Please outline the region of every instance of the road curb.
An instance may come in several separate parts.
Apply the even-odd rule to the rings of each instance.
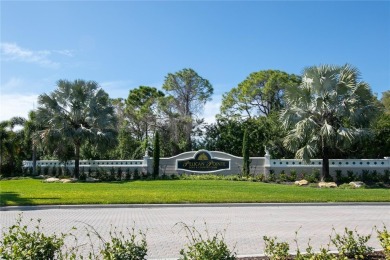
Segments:
[[[295,206],[299,207],[312,206],[390,206],[390,202],[328,202],[326,203],[204,203],[194,204],[190,203],[172,204],[95,204],[61,205],[47,205],[25,206],[4,206],[0,207],[0,211],[25,211],[51,209],[92,209],[127,208],[167,208],[190,207],[288,207]]]

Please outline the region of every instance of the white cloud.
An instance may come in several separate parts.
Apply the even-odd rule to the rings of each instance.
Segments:
[[[7,120],[15,116],[19,116],[27,118],[29,111],[37,108],[37,104],[38,94],[29,94],[25,95],[21,94],[1,94],[0,99],[0,121]],[[215,115],[219,113],[222,97],[221,95],[214,95],[212,102],[207,102],[202,113],[201,118],[204,118],[206,123],[212,124],[216,122]],[[111,95],[110,91],[107,91]],[[126,94],[128,91],[126,89]],[[128,97],[126,95],[124,98]],[[11,84],[12,82],[7,83]],[[103,84],[100,85],[103,86]]]
[[[217,122],[216,121],[215,115],[219,113],[221,104],[222,102],[222,95],[214,95],[212,101],[206,103],[204,109],[202,117],[206,120],[204,121],[209,124]]]
[[[23,48],[14,43],[7,43],[5,42],[0,45],[2,59],[6,61],[16,61],[30,63],[37,64],[43,67],[52,68],[56,69],[60,67],[60,63],[59,63],[49,58],[55,53],[65,56],[72,57],[74,52],[70,50],[41,50],[35,51]]]
[[[10,91],[14,90],[22,86],[23,86],[24,81],[20,78],[12,77],[5,83],[1,85],[1,92]]]
[[[103,89],[105,91],[109,94],[110,98],[127,98],[128,96],[129,90],[133,88],[132,86],[133,82],[130,80],[118,80],[116,81],[110,81],[99,83],[100,85]]]
[[[38,95],[30,94],[32,95],[12,94],[2,94],[0,97],[0,121],[8,120],[13,117],[18,116],[22,117],[27,118],[29,111],[33,110],[37,105],[37,101]]]
[[[54,50],[56,51],[52,51],[61,55],[62,55],[70,57],[73,57],[74,55],[74,51],[72,50]]]

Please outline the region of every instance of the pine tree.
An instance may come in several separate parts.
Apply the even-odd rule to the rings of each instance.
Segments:
[[[244,131],[243,144],[242,152],[243,156],[243,175],[247,177],[249,176],[250,170],[249,166],[250,162],[249,157],[249,142],[248,131],[246,130]]]
[[[159,138],[159,134],[157,131],[155,134],[154,141],[153,158],[153,178],[155,179],[159,176],[159,172],[160,154],[160,149]]]

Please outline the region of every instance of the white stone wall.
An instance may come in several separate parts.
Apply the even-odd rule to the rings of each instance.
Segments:
[[[310,173],[318,169],[321,173],[322,165],[322,159],[312,159],[308,165],[300,160],[294,159],[271,159],[268,154],[264,157],[250,157],[251,161],[250,168],[252,174],[268,174],[270,170],[278,174],[283,171],[289,174],[293,169],[298,173]],[[347,174],[347,171],[352,171],[359,174],[364,170],[372,171],[375,170],[379,173],[383,173],[387,170],[390,170],[390,156],[383,159],[330,159],[330,169],[331,175],[335,176],[337,170],[341,170],[343,174]],[[152,173],[153,169],[153,158],[145,156],[143,160],[80,160],[80,167],[88,169],[102,167],[116,168],[120,167],[124,169],[129,168],[133,170],[138,169],[139,172],[147,172]],[[180,160],[193,158],[198,151],[191,151],[167,158],[160,158],[160,175],[164,174],[168,175],[175,174],[192,173],[190,172],[176,169],[177,160]],[[227,175],[234,174],[240,174],[242,171],[243,158],[231,155],[223,152],[215,151],[208,151],[213,158],[226,160],[230,160],[230,169],[217,171],[212,173]],[[36,162],[38,167],[64,167],[64,164],[56,160],[41,160]],[[32,167],[32,161],[23,161],[23,167],[27,168]],[[74,168],[74,161],[69,161],[66,166],[70,168]],[[198,172],[196,174],[203,174]]]
[[[379,173],[383,173],[387,170],[390,170],[390,157],[386,157],[383,159],[329,159],[330,173],[333,176],[335,176],[337,170],[341,170],[344,175],[349,171],[360,174],[364,170],[372,171],[375,170]],[[306,164],[300,160],[292,159],[270,159],[270,168],[277,174],[283,171],[286,173],[290,173],[292,169],[298,172],[296,173],[310,173],[317,168],[321,173],[322,167],[322,159],[312,159],[309,164]]]
[[[124,170],[130,168],[133,172],[136,168],[140,172],[146,172],[146,165],[144,164],[144,160],[80,160],[80,165],[79,163],[80,168],[90,169],[103,168],[121,168]],[[70,169],[74,168],[74,160],[69,160],[66,164],[57,160],[37,160],[36,165],[38,167],[44,168],[47,167],[66,167]],[[23,168],[33,168],[33,161],[23,161]]]

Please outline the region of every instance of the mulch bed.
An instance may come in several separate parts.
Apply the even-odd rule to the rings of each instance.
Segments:
[[[363,259],[367,260],[384,260],[386,259],[384,254],[383,251],[377,251],[379,252],[374,252],[368,255]],[[271,259],[265,256],[257,257],[240,257],[237,259],[242,260],[267,260]],[[293,260],[294,258],[294,256],[290,256],[290,257],[285,260]],[[356,258],[352,258],[350,259],[354,259]]]

